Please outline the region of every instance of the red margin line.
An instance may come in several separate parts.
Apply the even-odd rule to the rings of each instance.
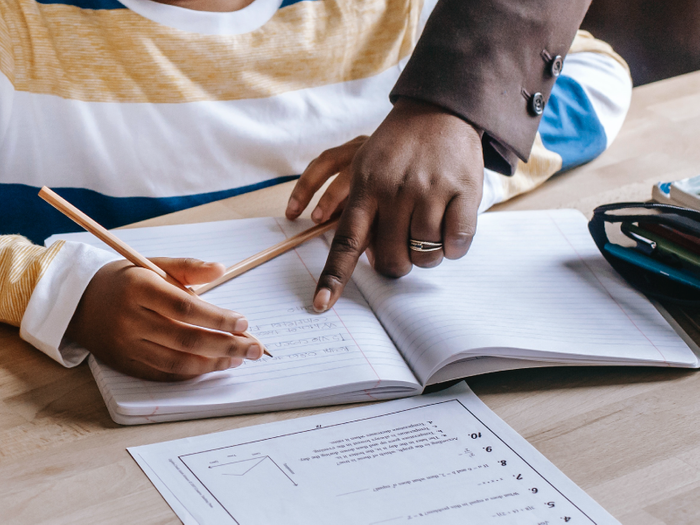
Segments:
[[[365,354],[361,347],[357,342],[351,332],[347,327],[341,317],[333,307],[332,309],[334,313],[352,339],[354,343],[360,351],[365,360],[377,377],[377,384],[372,388],[376,388],[381,384],[382,380]],[[295,253],[307,271],[314,282],[318,284],[317,280],[310,271],[298,252],[297,248],[293,248]],[[286,233],[276,218],[274,218],[275,221],[285,237],[288,238]],[[379,401],[375,398],[365,390],[366,395],[372,400]]]

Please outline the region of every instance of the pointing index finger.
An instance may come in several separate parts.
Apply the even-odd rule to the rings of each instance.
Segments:
[[[342,293],[353,272],[359,258],[369,244],[371,229],[375,214],[366,204],[357,202],[354,198],[346,207],[342,214],[336,233],[334,237],[326,264],[319,278],[314,297],[313,306],[317,313],[324,312],[333,306]]]

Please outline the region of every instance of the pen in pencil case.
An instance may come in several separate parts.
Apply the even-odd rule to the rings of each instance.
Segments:
[[[151,261],[139,253],[123,241],[107,230],[98,223],[47,187],[43,186],[38,195],[55,208],[106,244],[136,266],[151,270],[168,282],[194,296],[198,295],[194,291],[181,283]],[[265,355],[272,357],[263,344],[255,337],[246,331],[243,334],[259,343]]]
[[[621,228],[622,232],[629,237],[638,242],[637,249],[643,253],[671,266],[700,274],[700,255],[686,249],[663,236],[649,231],[646,229],[633,224],[622,223]]]
[[[696,247],[700,239],[700,211],[664,204],[641,202],[623,202],[603,205],[595,209],[589,224],[589,231],[596,245],[610,265],[632,285],[645,294],[656,299],[689,306],[700,306],[700,272],[697,268]],[[625,236],[636,241],[636,248],[627,247],[629,243]],[[673,234],[673,242],[668,238]]]
[[[696,254],[700,255],[700,236],[691,234],[674,228],[668,225],[640,222],[639,226],[650,232],[654,233],[669,240],[686,249]]]

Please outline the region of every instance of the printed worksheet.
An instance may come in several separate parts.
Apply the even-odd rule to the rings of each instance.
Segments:
[[[397,525],[405,522],[420,525],[467,523],[508,525],[609,524],[619,523],[535,449],[494,414],[463,383],[439,393],[180,440],[130,448],[130,453],[185,524],[228,524],[247,525],[270,524]]]

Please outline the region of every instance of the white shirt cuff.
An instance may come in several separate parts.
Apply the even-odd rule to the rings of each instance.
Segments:
[[[20,326],[20,337],[34,346],[56,361],[67,367],[74,367],[84,360],[88,351],[72,343],[63,340],[67,327],[88,284],[99,269],[111,262],[122,258],[113,253],[81,243],[66,242],[39,281],[32,294]]]
[[[501,202],[504,200],[505,194],[503,184],[501,179],[505,177],[489,169],[484,169],[484,177],[482,195],[482,199],[478,211],[479,214],[484,212],[496,204]]]

